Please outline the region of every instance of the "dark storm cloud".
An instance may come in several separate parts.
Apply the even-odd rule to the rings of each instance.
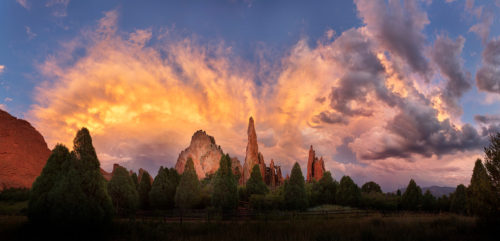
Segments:
[[[481,90],[494,93],[500,93],[500,38],[490,40],[483,51],[482,58],[483,64],[481,68],[477,71],[476,76],[476,81],[477,87]]]
[[[348,120],[341,114],[335,112],[329,111],[324,111],[314,117],[314,119],[319,119],[320,122],[322,122],[330,124],[339,124],[337,123],[347,124],[348,122]]]
[[[422,32],[423,28],[429,23],[426,13],[420,10],[417,1],[413,0],[405,0],[403,4],[398,0],[390,1],[387,6],[383,0],[355,0],[357,8],[366,25],[380,45],[391,53],[405,60],[413,70],[427,77],[430,67],[424,55],[425,40],[425,36]]]
[[[463,61],[460,56],[464,45],[465,40],[462,36],[458,37],[456,41],[444,36],[438,36],[434,44],[431,55],[432,59],[439,69],[441,73],[447,80],[446,86],[442,91],[441,97],[451,111],[456,114],[461,114],[462,109],[459,105],[458,101],[466,91],[471,88],[471,79],[470,74],[463,69]]]

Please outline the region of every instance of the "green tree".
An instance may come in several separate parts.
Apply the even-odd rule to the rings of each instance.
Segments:
[[[224,211],[233,210],[237,207],[238,203],[238,198],[237,181],[234,176],[231,167],[231,160],[228,154],[221,156],[219,168],[213,181],[212,204],[215,207],[220,209]]]
[[[401,205],[403,209],[410,210],[417,210],[421,207],[422,199],[422,193],[421,188],[417,185],[413,179],[411,179],[405,191],[402,196]]]
[[[485,168],[482,163],[481,159],[477,159],[474,167],[472,176],[470,184],[467,191],[467,208],[469,213],[473,215],[482,216],[487,216],[492,214],[495,209],[492,203],[494,199],[494,190],[491,184],[487,173]]]
[[[251,174],[251,175],[246,184],[246,188],[247,194],[249,197],[254,194],[259,194],[263,195],[269,192],[267,185],[265,184],[261,175],[260,169],[258,165],[256,164],[253,168]]]
[[[381,193],[382,193],[381,186],[376,183],[372,181],[365,183],[361,188],[361,192],[366,193],[374,192]]]
[[[137,190],[139,185],[138,181],[138,177],[136,173],[134,171],[131,176],[132,179],[136,190]]]
[[[500,131],[495,134],[490,136],[490,145],[484,149],[485,155],[485,166],[489,175],[490,180],[495,193],[492,198],[495,198],[491,201],[495,204],[492,205],[497,208],[493,211],[500,214]]]
[[[360,203],[361,197],[361,193],[360,189],[349,176],[343,176],[340,182],[336,197],[337,203],[348,206],[358,206]]]
[[[138,188],[139,200],[140,208],[144,209],[148,209],[150,206],[149,194],[151,190],[152,186],[151,182],[151,178],[150,174],[146,171],[143,171],[140,182]]]
[[[458,185],[455,191],[452,195],[451,198],[450,211],[460,214],[465,214],[467,209],[466,208],[467,199],[466,196],[467,195],[466,188],[463,184],[459,184],[461,185]]]
[[[116,212],[123,215],[129,215],[134,213],[137,209],[139,205],[139,196],[134,183],[129,173],[125,168],[119,166],[113,171],[113,175],[111,179],[108,184],[108,192],[111,198],[114,207]]]
[[[199,203],[200,199],[200,183],[197,176],[192,159],[188,158],[187,162],[186,162],[184,171],[181,176],[179,184],[176,190],[175,199],[175,205],[182,209],[189,209],[195,207]]]
[[[321,204],[333,204],[335,201],[335,197],[337,190],[338,183],[332,178],[331,174],[332,173],[328,171],[323,174],[323,175],[321,179],[317,182],[313,182],[312,187],[311,199],[311,203],[318,205]]]
[[[426,211],[434,211],[436,206],[436,198],[431,194],[430,190],[426,190],[422,198],[422,209]]]
[[[53,150],[44,167],[39,177],[35,181],[32,186],[28,208],[28,217],[33,221],[40,221],[46,219],[51,216],[51,211],[53,207],[53,200],[50,200],[50,193],[54,187],[61,179],[64,174],[62,167],[62,163],[71,161],[71,156],[69,151],[63,144],[57,144]]]
[[[180,178],[177,172],[174,168],[169,169],[161,167],[160,168],[157,175],[154,179],[149,196],[150,203],[153,208],[162,210],[174,208],[175,204],[174,199],[178,183]]]
[[[292,169],[290,178],[288,182],[286,182],[285,189],[284,198],[287,208],[293,210],[305,210],[308,205],[308,201],[306,193],[305,184],[304,178],[299,164],[296,162]]]

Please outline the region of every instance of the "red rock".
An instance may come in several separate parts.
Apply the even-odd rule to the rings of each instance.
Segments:
[[[313,149],[312,144],[310,147],[308,160],[307,171],[307,179],[306,177],[307,182],[311,182],[314,180],[319,181],[323,175],[325,171],[324,162],[322,157],[318,160],[319,159],[315,156],[315,152]]]
[[[254,121],[252,117],[249,118],[249,123],[247,132],[248,136],[248,142],[246,150],[246,155],[243,167],[242,179],[242,183],[246,183],[246,182],[250,177],[252,169],[255,165],[259,165],[259,166],[263,180],[265,181],[266,168],[263,156],[258,150],[257,136],[254,125]]]
[[[270,171],[270,175],[269,179],[270,179],[269,185],[272,187],[273,187],[277,186],[277,182],[276,177],[277,177],[275,171],[274,161],[275,160],[271,159],[270,166],[269,165]]]
[[[199,130],[192,136],[190,146],[180,153],[177,161],[175,167],[179,174],[182,174],[184,170],[185,164],[188,158],[192,158],[197,175],[200,179],[204,178],[208,175],[213,174],[219,169],[220,159],[223,154],[221,147],[216,144],[214,137],[210,136],[205,131]],[[232,159],[232,168],[234,173],[238,167],[241,174],[242,171],[241,165],[238,159]]]
[[[30,188],[35,179],[39,176],[47,160],[51,153],[43,137],[29,122],[17,118],[0,109],[0,190],[7,188]]]
[[[278,181],[277,185],[280,186],[284,184],[284,179],[282,175],[281,168],[282,167],[278,166],[276,168],[276,178]]]
[[[101,168],[100,171],[105,180],[110,181],[112,177],[113,174],[108,172],[107,172]]]
[[[139,171],[138,179],[138,183],[140,183],[143,175],[145,171],[144,169],[140,168]],[[149,178],[150,176],[150,180],[151,184],[152,184],[154,180],[152,176],[150,174]]]

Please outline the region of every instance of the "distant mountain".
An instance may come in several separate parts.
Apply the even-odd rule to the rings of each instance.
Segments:
[[[429,187],[423,187],[422,189],[422,193],[424,193],[428,190],[430,191],[432,195],[436,197],[440,197],[444,195],[448,195],[454,192],[456,188],[452,187],[445,187],[435,186],[431,186]],[[401,188],[401,193],[404,193],[406,189],[407,188]]]

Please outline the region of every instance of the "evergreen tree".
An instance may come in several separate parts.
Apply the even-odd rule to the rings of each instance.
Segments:
[[[422,198],[422,209],[426,211],[434,211],[434,210],[436,206],[436,198],[431,194],[430,190],[426,190]]]
[[[469,213],[473,215],[483,216],[487,216],[492,214],[495,209],[491,202],[494,200],[494,191],[485,168],[482,163],[481,159],[477,159],[475,163],[471,180],[470,184],[467,191],[467,208]]]
[[[332,173],[328,171],[323,174],[323,175],[321,179],[317,182],[313,182],[312,187],[311,196],[312,194],[311,203],[316,205],[321,204],[333,204],[335,201],[335,197],[337,190],[338,183],[332,178],[331,174]]]
[[[304,210],[308,207],[308,202],[306,193],[305,184],[304,178],[299,164],[296,162],[292,168],[291,175],[289,180],[285,186],[285,198],[286,205],[288,209],[297,210]]]
[[[461,185],[458,185],[455,191],[451,197],[450,211],[460,214],[465,214],[467,209],[466,208],[467,199],[466,198],[467,193],[466,192],[466,188],[463,184],[459,184]]]
[[[410,210],[416,210],[420,209],[422,201],[422,193],[421,188],[417,185],[413,179],[411,179],[405,191],[402,196],[401,205],[403,209]]]
[[[497,208],[493,211],[500,214],[500,131],[495,134],[490,136],[490,145],[485,148],[485,166],[489,175],[490,180],[495,193],[492,198],[495,198],[492,200],[493,206]]]
[[[108,184],[108,192],[111,198],[114,207],[116,212],[120,214],[125,215],[133,214],[139,205],[139,196],[132,178],[129,173],[125,168],[119,166],[113,171],[113,175],[111,179]]]
[[[381,186],[376,183],[372,181],[365,183],[361,188],[361,192],[366,193],[374,192],[381,193],[382,193]]]
[[[53,150],[40,175],[35,181],[32,186],[28,208],[28,217],[33,221],[41,221],[50,217],[53,206],[53,200],[49,199],[49,194],[55,185],[61,180],[64,173],[62,169],[62,163],[71,161],[71,156],[69,151],[63,144],[57,144]]]
[[[138,177],[136,173],[134,171],[131,176],[133,182],[136,190],[138,190],[139,183],[138,182]]]
[[[253,168],[251,174],[251,175],[246,184],[246,189],[248,197],[249,197],[254,194],[259,194],[263,195],[269,192],[267,185],[265,184],[261,175],[260,169],[258,165],[256,164]]]
[[[353,181],[349,176],[343,176],[340,182],[336,197],[337,203],[348,206],[358,206],[360,202],[361,198],[361,193],[360,189]]]
[[[176,207],[183,209],[189,209],[194,207],[199,203],[200,199],[200,183],[197,176],[192,159],[188,157],[185,167],[184,172],[182,173],[180,181],[175,194],[175,203]]]
[[[151,190],[152,186],[151,182],[151,178],[150,174],[146,171],[143,171],[140,182],[138,188],[139,200],[140,208],[145,209],[149,209],[150,205],[149,194]]]
[[[151,189],[149,193],[150,203],[152,207],[158,209],[162,210],[174,208],[175,204],[174,200],[175,194],[179,180],[179,175],[175,169],[171,169],[160,167],[157,175],[154,179]]]
[[[212,203],[214,207],[221,209],[225,211],[232,210],[236,208],[238,204],[238,198],[237,181],[234,176],[231,167],[231,160],[228,154],[221,156],[219,168],[214,179],[213,184]]]

